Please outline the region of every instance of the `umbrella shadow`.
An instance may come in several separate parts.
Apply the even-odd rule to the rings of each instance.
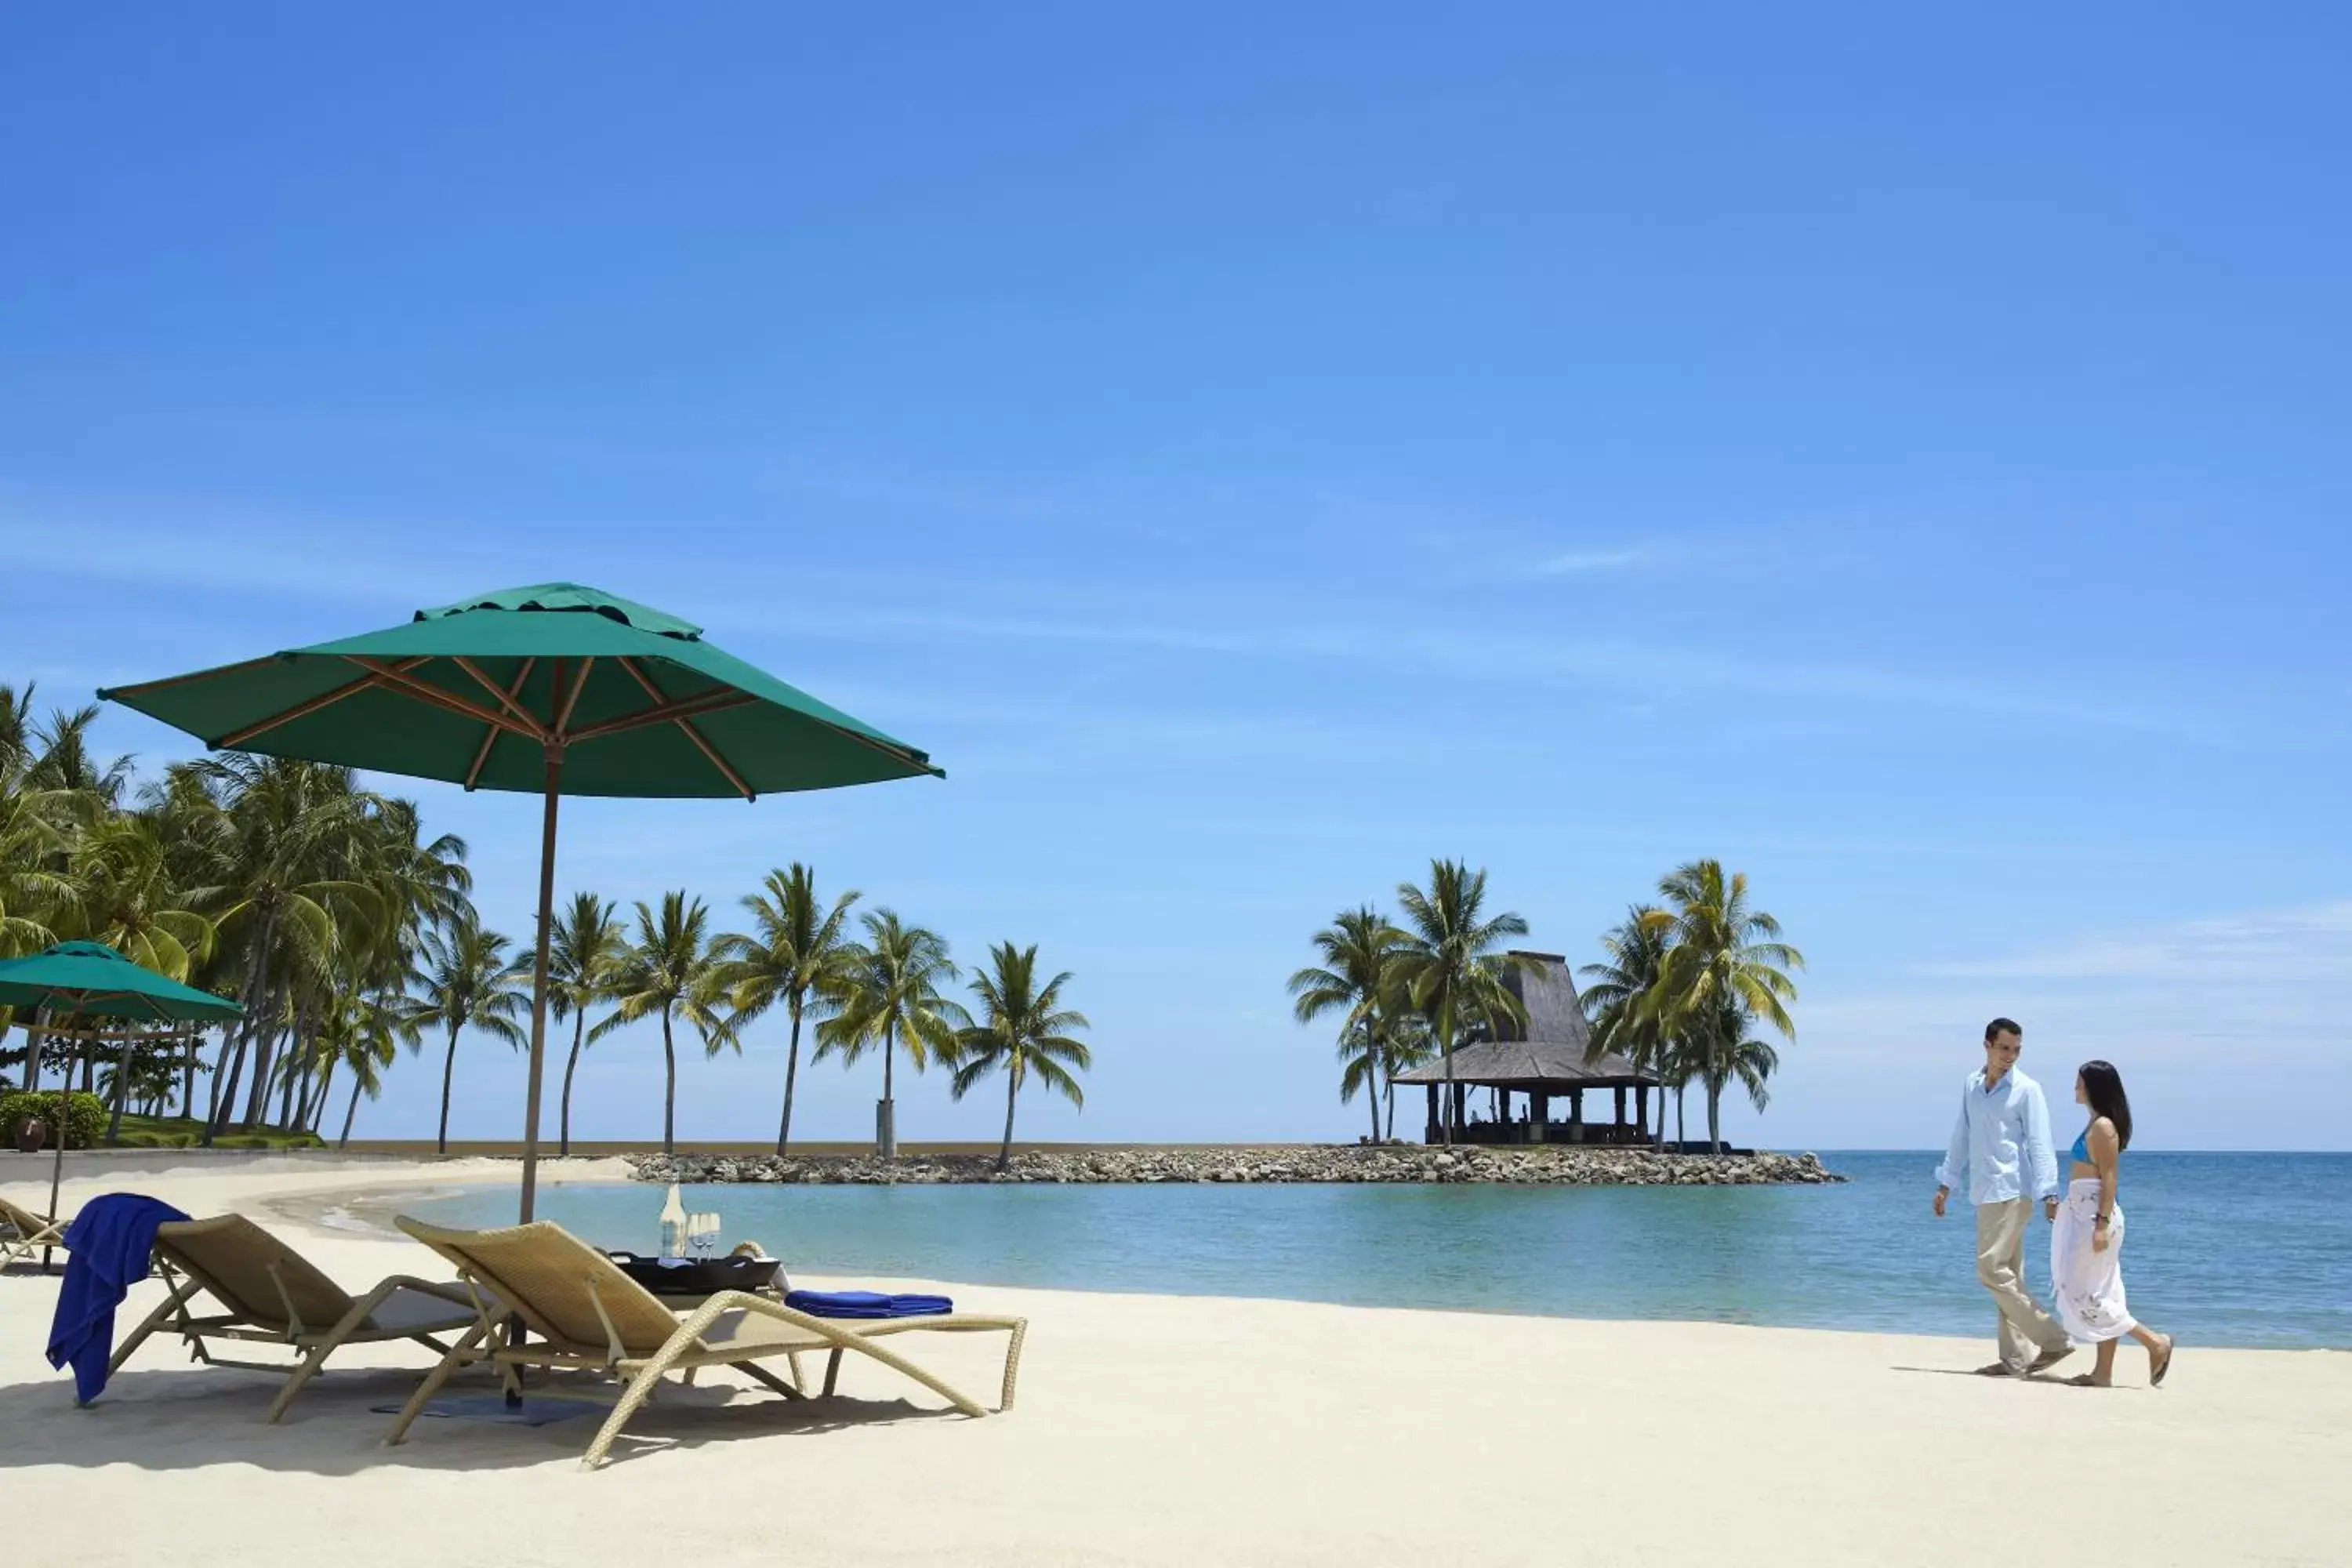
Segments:
[[[597,1406],[585,1415],[537,1426],[427,1416],[395,1447],[382,1442],[393,1418],[374,1407],[403,1403],[415,1389],[418,1373],[395,1368],[356,1369],[322,1375],[275,1426],[262,1419],[279,1385],[276,1379],[201,1369],[119,1372],[98,1402],[78,1408],[68,1376],[0,1386],[13,1442],[0,1446],[0,1471],[37,1465],[89,1468],[124,1464],[152,1471],[193,1470],[228,1464],[315,1476],[345,1476],[387,1468],[436,1471],[503,1470],[578,1461],[619,1389],[613,1382],[576,1377],[532,1383],[531,1396],[579,1399]],[[849,1428],[966,1419],[951,1409],[920,1407],[905,1399],[868,1400],[841,1395],[795,1402],[745,1385],[704,1382],[689,1387],[668,1382],[634,1418],[613,1449],[616,1464],[639,1452],[720,1442],[814,1436]],[[450,1394],[496,1394],[494,1379],[453,1380]]]

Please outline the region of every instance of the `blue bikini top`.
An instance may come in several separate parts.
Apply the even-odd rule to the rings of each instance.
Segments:
[[[2087,1127],[2083,1133],[2079,1133],[2070,1151],[2073,1161],[2083,1163],[2094,1163],[2087,1151]]]

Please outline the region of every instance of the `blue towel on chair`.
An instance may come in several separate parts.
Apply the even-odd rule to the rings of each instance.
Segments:
[[[191,1216],[161,1201],[135,1194],[110,1194],[87,1203],[63,1237],[68,1257],[46,1354],[53,1367],[73,1366],[78,1404],[87,1405],[104,1390],[113,1342],[115,1310],[125,1298],[131,1284],[147,1277],[156,1227],[166,1221],[185,1221]]]
[[[786,1293],[784,1305],[814,1316],[846,1319],[887,1319],[950,1313],[953,1310],[950,1299],[939,1296],[913,1294],[890,1295],[861,1291],[828,1292],[796,1290]]]

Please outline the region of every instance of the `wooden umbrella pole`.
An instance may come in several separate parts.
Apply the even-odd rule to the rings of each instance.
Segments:
[[[51,1131],[54,1142],[52,1182],[47,1217],[53,1229],[57,1223],[61,1185],[62,1162],[70,1112],[70,1076],[58,1093],[58,1110]],[[51,1248],[45,1245],[42,1253],[42,1272],[49,1272],[51,1262]],[[69,1027],[79,1032],[80,1015],[77,1012],[69,1020]]]
[[[540,1119],[543,1075],[553,893],[562,746],[551,741],[545,751],[546,771],[531,1025],[528,1073],[520,1211],[520,1223],[529,1223],[534,1215]]]

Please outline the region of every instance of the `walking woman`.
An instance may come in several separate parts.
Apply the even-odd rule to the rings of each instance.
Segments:
[[[2069,1189],[2054,1223],[2052,1243],[2052,1275],[2059,1319],[2074,1341],[2096,1344],[2095,1370],[2070,1380],[2075,1386],[2109,1387],[2117,1342],[2128,1334],[2148,1352],[2150,1386],[2162,1385],[2175,1350],[2172,1339],[2140,1325],[2128,1312],[2119,1260],[2125,1235],[2125,1214],[2116,1202],[2120,1156],[2131,1139],[2132,1121],[2127,1100],[2116,1068],[2105,1060],[2091,1060],[2079,1068],[2074,1099],[2089,1110],[2090,1122],[2072,1146]]]

